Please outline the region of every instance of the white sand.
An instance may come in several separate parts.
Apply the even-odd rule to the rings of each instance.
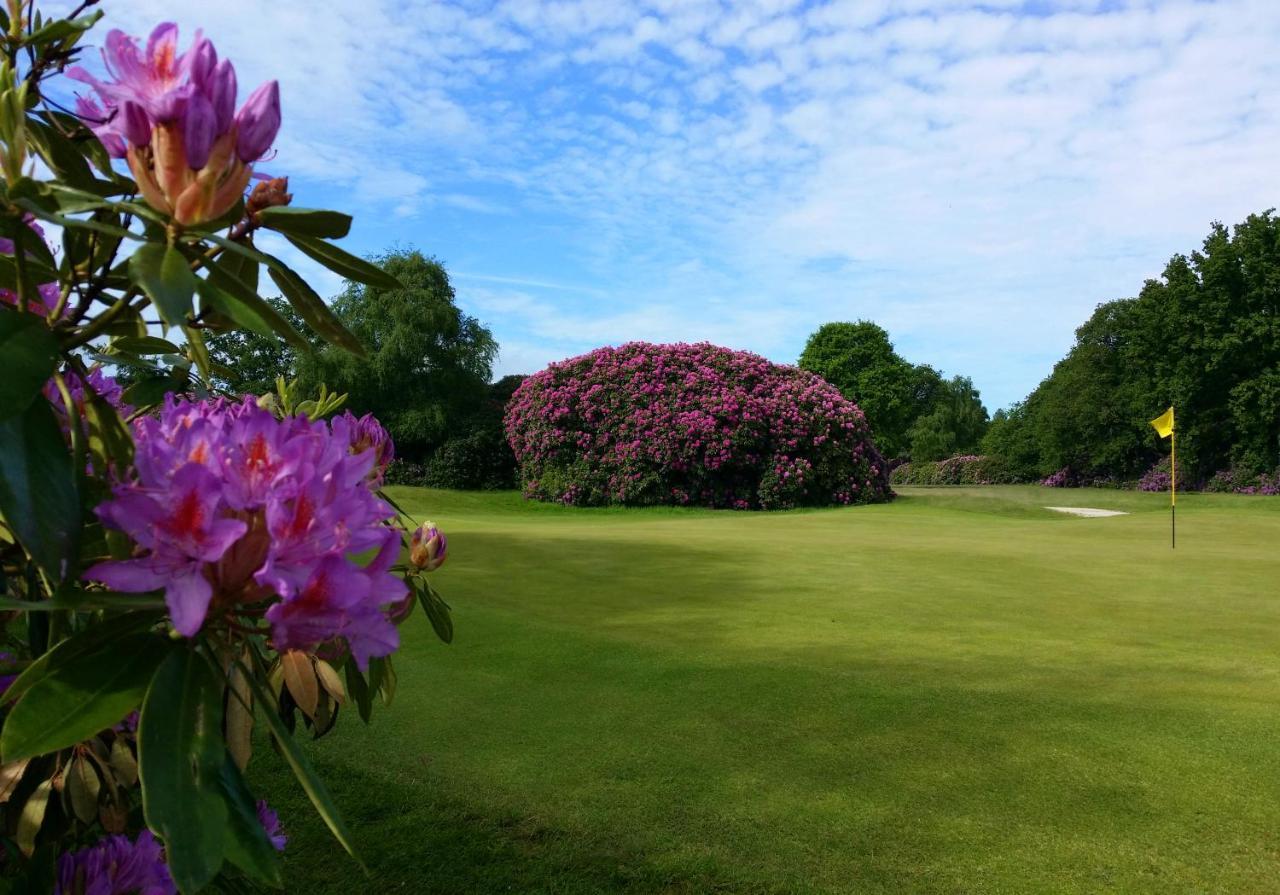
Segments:
[[[1053,511],[1091,518],[1109,517],[1114,516],[1127,515],[1127,512],[1087,507],[1069,507],[1047,506],[1045,508]]]

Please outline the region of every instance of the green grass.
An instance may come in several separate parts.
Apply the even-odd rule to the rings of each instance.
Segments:
[[[405,625],[396,701],[367,728],[350,712],[331,736],[307,745],[354,830],[371,878],[333,844],[278,760],[263,748],[251,768],[289,827],[288,890],[312,893],[401,892],[1280,892],[1280,499],[1190,494],[1180,501],[1178,550],[1169,550],[1167,497],[1151,494],[1000,487],[903,490],[893,505],[785,514],[591,510],[525,504],[516,495],[396,490],[409,511],[438,522],[450,534],[450,561],[433,579],[456,611],[457,642],[441,645],[418,614]],[[1044,511],[1042,504],[1097,506],[1131,511],[1124,517],[1085,520]]]

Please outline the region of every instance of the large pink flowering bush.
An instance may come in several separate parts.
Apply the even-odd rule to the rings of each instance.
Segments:
[[[579,505],[686,505],[746,509],[882,502],[892,498],[886,463],[876,448],[862,411],[819,376],[793,367],[777,365],[757,355],[702,343],[665,345],[636,342],[605,348],[554,364],[523,382],[509,403],[505,423],[527,497]]]

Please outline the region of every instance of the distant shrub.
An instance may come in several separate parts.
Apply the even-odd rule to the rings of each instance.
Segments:
[[[982,455],[965,455],[934,462],[913,462],[900,465],[891,474],[891,484],[934,485],[977,485],[1010,484],[1017,480],[1005,461],[1001,457]]]
[[[873,442],[861,410],[817,375],[770,362],[761,357],[704,343],[661,345],[636,342],[597,350],[553,365],[523,382],[506,409],[506,432],[516,457],[525,492],[530,498],[583,505],[625,504],[629,505],[684,504],[744,509],[879,502],[892,498],[886,464]]]
[[[422,468],[421,484],[428,487],[469,490],[496,490],[516,487],[516,466],[514,456],[500,431],[485,426],[448,441],[431,456]]]
[[[1205,491],[1225,493],[1253,494],[1275,496],[1280,494],[1280,467],[1273,474],[1255,473],[1241,468],[1234,468],[1217,472],[1204,486]]]
[[[389,485],[421,486],[425,485],[425,465],[400,458],[395,458],[384,473],[384,482]]]
[[[1076,487],[1078,484],[1077,478],[1070,467],[1063,467],[1040,481],[1040,484],[1045,487]]]
[[[1159,460],[1142,475],[1138,483],[1138,490],[1149,492],[1159,492],[1171,490],[1170,458],[1166,457]],[[1189,490],[1190,483],[1180,468],[1177,479],[1177,486],[1179,490]]]

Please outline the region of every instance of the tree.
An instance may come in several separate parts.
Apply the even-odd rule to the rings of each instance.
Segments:
[[[211,362],[217,366],[213,369],[215,384],[229,393],[259,395],[274,391],[277,377],[282,375],[287,381],[295,378],[298,365],[298,348],[275,335],[268,336],[249,330],[233,329],[205,337]],[[265,300],[313,345],[313,350],[323,344],[303,323],[287,302],[274,296]]]
[[[1172,403],[1177,409],[1179,466],[1195,481],[1231,465],[1251,474],[1274,469],[1280,462],[1280,220],[1270,211],[1250,217],[1231,232],[1215,222],[1200,251],[1172,257],[1159,280],[1148,280],[1136,298],[1103,303],[1077,331],[1075,346],[1019,408],[987,440],[988,451],[1016,451],[1022,465],[1032,453],[1038,475],[1069,466],[1078,474],[1134,480],[1164,453],[1146,422]]]
[[[416,251],[395,251],[380,259],[379,266],[404,285],[394,290],[351,282],[333,304],[334,313],[368,350],[363,358],[329,347],[298,358],[298,375],[303,384],[314,387],[323,383],[333,391],[348,393],[348,407],[356,414],[372,412],[383,422],[395,441],[398,456],[420,462],[464,426],[466,420],[484,402],[497,345],[488,328],[459,309],[444,266]]]
[[[927,365],[913,365],[896,353],[887,332],[875,323],[863,320],[854,323],[844,322],[824,324],[811,335],[800,357],[799,366],[823,377],[862,409],[871,427],[876,444],[886,457],[905,457],[912,449],[912,427],[921,417],[934,411],[940,403],[953,401],[949,385],[935,369]],[[945,413],[935,423],[945,423]],[[986,412],[984,407],[981,414],[985,423]]]
[[[959,455],[975,453],[988,426],[988,413],[970,377],[956,376],[944,383],[940,394],[935,398],[932,409],[917,418],[908,433],[912,461],[935,461]]]

